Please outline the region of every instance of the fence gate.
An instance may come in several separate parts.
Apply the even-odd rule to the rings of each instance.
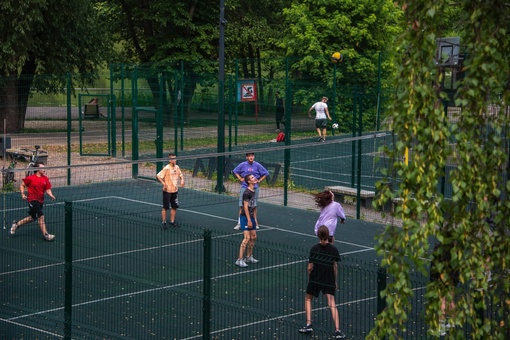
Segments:
[[[115,109],[115,100],[114,96],[102,94],[80,94],[78,98],[79,134],[79,140],[80,156],[109,156],[116,157],[116,136]]]

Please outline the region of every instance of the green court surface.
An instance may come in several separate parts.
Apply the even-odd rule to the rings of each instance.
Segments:
[[[313,231],[318,212],[259,203],[259,230],[254,255],[260,262],[243,269],[234,265],[243,233],[232,230],[237,221],[237,197],[183,189],[179,193],[181,205],[176,219],[181,227],[164,230],[160,227],[161,186],[156,182],[128,180],[117,182],[54,189],[59,201],[47,201],[44,208],[49,230],[57,235],[54,242],[45,242],[34,223],[20,228],[13,237],[5,229],[1,246],[2,266],[0,277],[3,298],[0,310],[0,322],[6,339],[64,337],[66,304],[72,304],[71,329],[72,338],[133,338],[188,339],[201,338],[204,330],[203,316],[211,319],[208,329],[213,338],[224,339],[270,338],[291,339],[301,336],[296,329],[305,322],[303,306],[307,279],[306,270],[308,251],[317,241]],[[337,228],[335,244],[342,254],[337,302],[341,317],[341,327],[350,339],[363,338],[370,329],[376,313],[377,257],[374,251],[374,238],[382,229],[382,225],[356,220],[349,220]],[[315,338],[329,338],[333,327],[325,300],[320,296],[314,303]],[[20,200],[7,200],[6,210],[9,221],[23,217],[26,212]],[[66,234],[72,241],[72,270],[66,267],[65,247]],[[210,250],[205,246],[204,233],[210,231]],[[72,221],[72,237],[66,229],[66,219]],[[65,285],[65,277],[70,275],[72,271],[72,287]],[[72,202],[72,213],[65,209],[65,201]],[[204,315],[203,306],[206,301],[209,313]],[[210,278],[206,286],[204,277]],[[101,197],[97,193],[109,193]]]

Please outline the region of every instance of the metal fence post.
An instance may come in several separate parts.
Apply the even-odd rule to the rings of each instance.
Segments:
[[[202,319],[203,327],[202,334],[203,339],[210,339],[211,309],[211,269],[212,239],[210,230],[205,230],[203,237],[204,237],[204,251],[203,255],[204,259],[203,274],[203,315]]]
[[[65,205],[65,255],[65,266],[64,270],[65,284],[64,307],[64,339],[72,339],[72,287],[73,251],[72,235],[73,223],[73,213],[72,202],[67,202],[66,200]]]
[[[383,312],[386,306],[386,300],[385,298],[381,296],[382,291],[386,289],[386,278],[387,274],[385,268],[379,266],[377,273],[377,313],[378,315]]]

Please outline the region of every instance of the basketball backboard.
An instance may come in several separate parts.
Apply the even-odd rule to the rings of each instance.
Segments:
[[[462,62],[463,56],[460,51],[460,37],[448,37],[444,38],[438,38],[436,41],[436,54],[435,58],[436,66],[441,67],[458,67]]]

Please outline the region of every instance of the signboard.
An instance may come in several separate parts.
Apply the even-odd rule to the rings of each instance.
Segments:
[[[237,100],[238,102],[242,102],[257,101],[257,94],[256,81],[252,79],[253,80],[240,80],[238,81],[237,92]]]

